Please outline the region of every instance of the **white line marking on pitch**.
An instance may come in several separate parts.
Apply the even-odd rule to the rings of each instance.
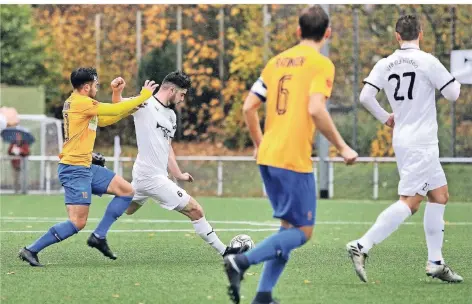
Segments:
[[[40,217],[39,217],[0,217],[0,220],[4,222],[10,222],[29,223],[33,222],[44,223],[54,223],[67,220],[67,218]],[[119,219],[119,223],[185,223],[187,224],[192,222],[189,220],[180,220],[146,219]],[[210,222],[214,224],[234,224],[238,225],[261,226],[269,226],[278,227],[281,225],[276,222],[264,222],[242,221],[215,221],[211,220]],[[88,218],[87,222],[99,222],[102,218]]]
[[[147,233],[153,232],[158,233],[181,232],[195,232],[195,229],[140,229],[122,230],[116,229],[118,230],[110,230],[109,233],[140,233],[149,232]],[[278,231],[278,228],[257,229],[245,228],[231,228],[227,229],[223,228],[224,229],[215,229],[216,233],[217,232],[243,231],[252,232]],[[0,231],[0,233],[44,233],[44,230],[8,230],[6,231]],[[83,230],[80,232],[90,233],[95,230]]]
[[[67,220],[67,218],[51,217],[0,217],[1,222],[16,223],[55,223]],[[281,225],[277,222],[273,221],[269,222],[239,221],[209,220],[213,224],[223,224],[242,225],[255,226],[278,227]],[[188,220],[177,220],[155,219],[125,219],[127,218],[118,220],[119,223],[182,223],[187,224],[191,222]],[[372,225],[374,222],[348,221],[316,221],[314,226],[319,225]],[[472,225],[472,222],[447,222],[446,225],[453,226],[468,226]],[[423,225],[423,222],[407,222],[403,225]],[[87,222],[99,222],[101,218],[89,218]]]

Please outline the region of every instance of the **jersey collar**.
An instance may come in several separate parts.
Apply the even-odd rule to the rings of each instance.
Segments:
[[[159,102],[163,107],[168,108],[169,108],[169,105],[167,105],[167,106],[162,103],[157,97],[153,95],[153,96],[157,102]]]
[[[420,49],[419,46],[413,43],[403,43],[401,46],[400,50],[405,50],[414,49],[418,50]]]

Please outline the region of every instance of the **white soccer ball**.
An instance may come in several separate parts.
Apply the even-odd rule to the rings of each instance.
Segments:
[[[255,243],[254,242],[249,235],[241,234],[236,236],[231,240],[231,241],[229,245],[232,248],[239,248],[244,246],[245,245],[246,245],[251,249],[255,247]]]

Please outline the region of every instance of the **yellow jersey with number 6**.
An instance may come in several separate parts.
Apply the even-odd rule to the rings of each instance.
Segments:
[[[332,62],[313,48],[306,45],[298,45],[281,53],[270,60],[251,90],[255,94],[266,104],[266,115],[263,139],[258,151],[257,164],[281,168],[303,173],[312,172],[313,168],[311,157],[315,125],[308,111],[309,98],[312,94],[321,93],[328,98],[331,94],[334,78],[335,69]]]

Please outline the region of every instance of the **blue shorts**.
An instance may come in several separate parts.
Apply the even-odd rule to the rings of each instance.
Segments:
[[[260,165],[260,171],[266,190],[274,211],[273,217],[285,220],[296,227],[307,226],[313,226],[315,221],[316,211],[316,194],[314,173],[301,173],[288,170],[264,165]]]
[[[92,164],[90,168],[83,166],[79,166],[59,164],[58,169],[58,177],[65,191],[65,203],[72,205],[89,205],[91,202],[91,194],[100,196],[107,192],[108,187],[115,175],[114,172],[106,168]]]

